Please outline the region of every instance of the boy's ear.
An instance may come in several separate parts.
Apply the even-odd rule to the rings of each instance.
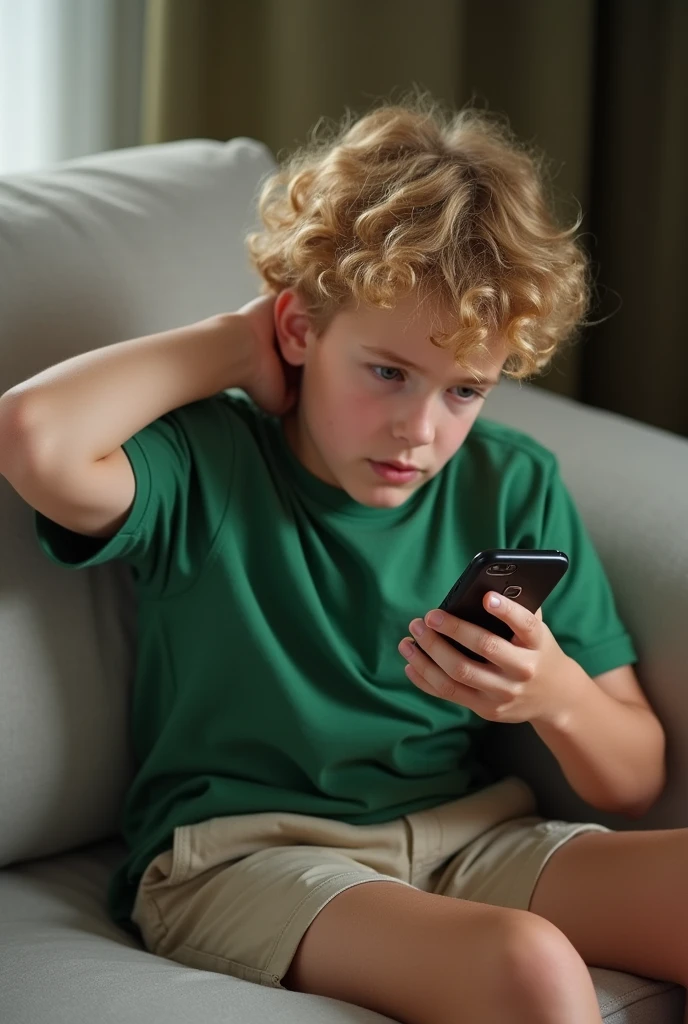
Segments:
[[[293,366],[301,366],[305,363],[308,349],[315,339],[314,334],[303,301],[296,291],[292,289],[284,289],[277,297],[274,308],[275,329],[277,341],[283,358],[289,364]]]

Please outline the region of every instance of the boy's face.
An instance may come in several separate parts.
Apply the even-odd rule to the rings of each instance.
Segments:
[[[413,296],[404,297],[392,311],[367,307],[339,312],[319,339],[315,337],[296,292],[282,291],[275,304],[275,323],[282,354],[288,363],[303,367],[300,395],[296,408],[284,418],[287,440],[304,466],[325,482],[344,489],[351,497],[364,505],[381,508],[396,507],[441,470],[462,444],[482,407],[484,397],[498,381],[507,350],[495,343],[488,354],[473,357],[477,377],[456,364],[452,351],[432,345],[430,334],[453,329],[450,321],[434,321],[426,308],[419,309]]]

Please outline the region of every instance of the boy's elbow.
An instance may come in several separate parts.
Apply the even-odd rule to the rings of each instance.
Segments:
[[[629,808],[625,809],[623,813],[628,817],[634,820],[638,820],[642,818],[654,807],[665,790],[666,784],[666,771],[664,770],[659,781],[655,785],[652,790]]]
[[[11,389],[0,396],[0,475],[9,476],[11,465],[17,461],[17,451],[20,445],[23,447],[31,416],[26,398],[16,389]]]
[[[624,808],[621,813],[628,819],[637,821],[641,819],[649,812],[656,802],[654,798],[652,801],[634,805],[629,808]]]
[[[46,461],[48,449],[54,446],[49,442],[55,431],[48,432],[41,427],[42,419],[36,395],[31,389],[19,385],[0,396],[0,475],[4,475],[14,487],[18,481],[37,472],[41,464]]]

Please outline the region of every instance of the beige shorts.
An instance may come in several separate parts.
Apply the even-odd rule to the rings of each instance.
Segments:
[[[324,905],[345,889],[365,882],[387,880],[455,898],[526,910],[541,870],[554,851],[576,835],[589,831],[610,831],[600,824],[547,821],[536,814],[535,796],[524,781],[511,776],[468,796],[379,825],[352,825],[329,819],[280,812],[220,817],[174,830],[173,848],[153,858],[141,879],[132,916],[149,951],[189,966],[227,974],[279,988],[303,935]]]

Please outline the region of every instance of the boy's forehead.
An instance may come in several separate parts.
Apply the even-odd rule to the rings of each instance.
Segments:
[[[441,348],[433,344],[430,338],[445,334],[450,335],[456,330],[456,319],[441,310],[426,303],[420,305],[407,297],[390,310],[373,307],[360,308],[352,312],[357,322],[354,337],[357,343],[374,355],[390,359],[398,365],[405,365],[410,369],[431,373],[456,375],[457,370],[461,373],[461,367],[455,360],[452,348]],[[465,374],[475,380],[475,375],[486,378],[491,383],[497,383],[507,355],[506,347],[500,339],[495,338],[484,348],[471,354],[470,362],[475,374],[467,370]]]

